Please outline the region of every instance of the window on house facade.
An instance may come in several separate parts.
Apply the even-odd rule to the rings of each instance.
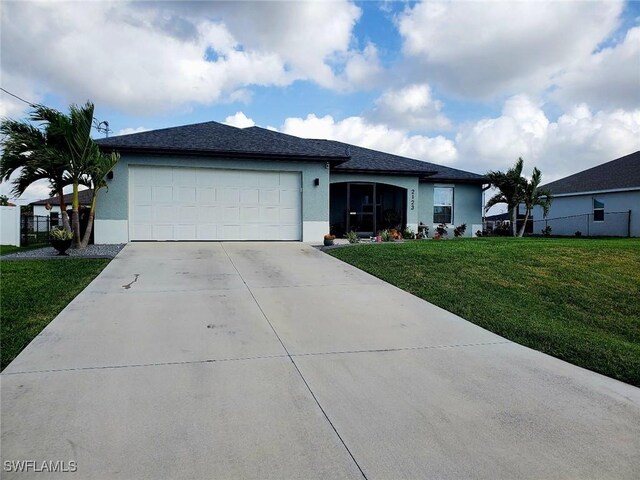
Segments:
[[[50,225],[51,227],[58,226],[59,224],[59,213],[57,212],[50,212]]]
[[[603,222],[604,220],[604,202],[600,201],[596,199],[593,199],[593,220],[596,222]]]
[[[433,222],[436,224],[444,223],[448,224],[453,223],[453,205],[454,189],[451,187],[434,187],[434,211]]]

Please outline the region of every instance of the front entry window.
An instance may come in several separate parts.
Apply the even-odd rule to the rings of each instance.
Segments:
[[[454,189],[451,187],[434,187],[434,214],[433,221],[436,225],[441,223],[448,224],[452,223],[453,215],[453,203]]]

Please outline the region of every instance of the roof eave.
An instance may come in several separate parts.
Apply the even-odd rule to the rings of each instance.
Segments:
[[[250,159],[260,159],[315,162],[328,162],[337,165],[347,161],[351,158],[344,156],[301,155],[296,155],[281,153],[247,152],[215,150],[217,151],[192,149],[193,150],[179,149],[166,149],[154,147],[138,147],[111,145],[100,144],[99,146],[102,151],[115,151],[119,153],[147,154],[156,155],[199,156]]]

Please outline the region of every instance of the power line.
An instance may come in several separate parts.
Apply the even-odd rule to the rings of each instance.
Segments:
[[[27,101],[19,96],[10,92],[4,88],[0,87],[0,90],[13,97],[31,106],[39,105],[39,104]]]
[[[103,133],[108,137],[111,131],[109,127],[109,121],[104,121],[98,122],[98,120],[94,118],[93,124],[93,128],[99,131],[98,132]],[[37,106],[41,104],[30,102],[13,93],[10,92],[4,88],[0,87],[0,90],[9,95],[31,106]]]

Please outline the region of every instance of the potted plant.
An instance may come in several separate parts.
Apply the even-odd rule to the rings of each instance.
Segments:
[[[326,234],[328,235],[324,235],[324,246],[330,246],[334,244],[335,236],[336,235]]]
[[[73,233],[60,227],[56,227],[50,231],[50,242],[53,247],[59,252],[58,255],[69,255],[64,252],[71,246],[73,238]]]

